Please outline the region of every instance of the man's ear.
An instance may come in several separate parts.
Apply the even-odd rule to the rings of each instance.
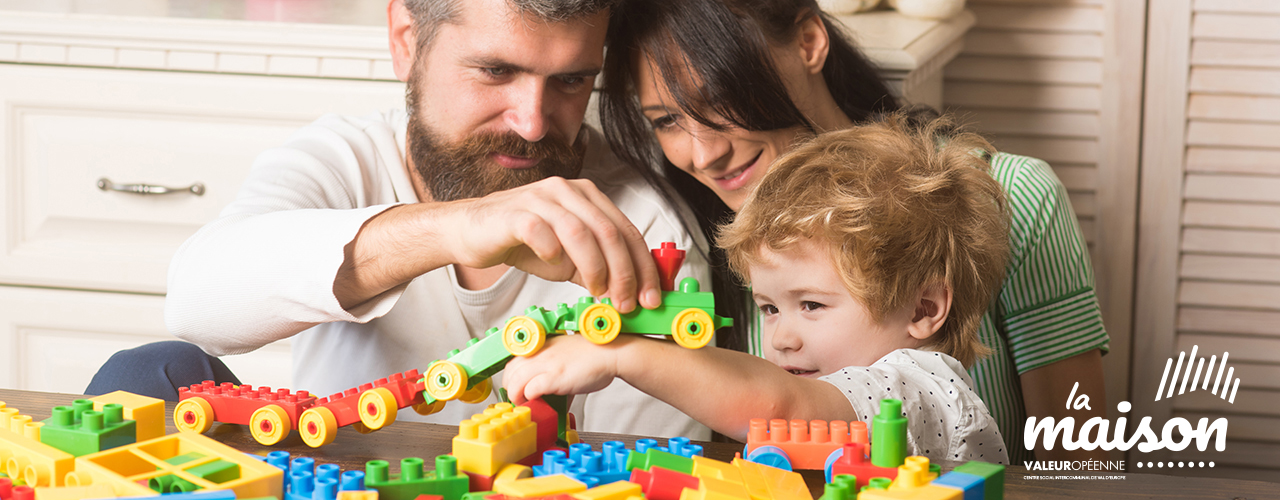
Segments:
[[[819,74],[823,68],[828,55],[830,38],[825,25],[820,16],[811,12],[805,12],[797,22],[798,26],[797,42],[799,46],[801,58],[808,74]]]
[[[394,71],[398,80],[407,82],[411,73],[417,46],[416,41],[416,31],[413,26],[412,16],[401,0],[390,0],[387,8],[390,50]]]
[[[942,326],[947,318],[952,302],[952,291],[949,286],[941,283],[935,283],[924,287],[920,292],[915,302],[915,309],[908,327],[909,334],[918,340],[926,340],[936,333]]]

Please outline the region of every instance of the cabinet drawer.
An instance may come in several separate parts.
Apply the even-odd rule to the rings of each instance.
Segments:
[[[179,245],[201,225],[213,219],[234,197],[258,152],[281,144],[301,126],[328,112],[362,114],[403,105],[403,85],[396,82],[211,74],[0,64],[0,157],[4,169],[0,179],[0,221],[5,243],[0,259],[0,283],[157,293],[164,293],[168,261]],[[116,184],[144,184],[182,188],[201,182],[204,194],[141,195],[99,189],[100,178]]]
[[[0,387],[17,389],[80,394],[103,363],[116,351],[152,342],[176,339],[167,333],[163,323],[163,297],[150,295],[41,289],[0,285]],[[289,342],[279,342],[247,354],[221,358],[245,383],[275,387],[291,387],[291,356]]]

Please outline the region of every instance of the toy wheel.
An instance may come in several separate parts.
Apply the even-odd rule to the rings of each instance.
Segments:
[[[215,420],[214,411],[209,403],[202,397],[192,397],[180,401],[175,408],[173,416],[174,425],[178,430],[199,433],[203,433],[209,430]]]
[[[300,416],[298,425],[300,434],[305,444],[311,447],[316,448],[333,442],[336,438],[337,426],[336,419],[331,410],[325,407],[314,407],[307,410]]]
[[[503,330],[503,344],[509,352],[516,356],[527,356],[535,353],[541,349],[546,339],[546,332],[542,324],[527,316],[517,316],[509,319]]]
[[[361,434],[369,434],[375,431],[368,428],[361,422],[358,421],[351,424],[350,427],[354,430]]]
[[[430,403],[423,402],[413,406],[414,411],[420,415],[426,416],[437,413],[445,407],[445,401],[434,401]]]
[[[289,416],[281,406],[271,404],[258,409],[251,415],[250,422],[251,433],[256,441],[269,447],[279,442],[292,430]]]
[[[492,388],[492,380],[487,378],[468,389],[458,399],[464,403],[475,404],[482,403],[489,398]]]
[[[439,361],[429,367],[425,376],[424,384],[427,394],[438,401],[448,401],[458,399],[466,389],[468,378],[466,372],[457,364],[447,361]]]
[[[760,446],[751,452],[747,458],[749,461],[777,468],[788,471],[792,471],[792,467],[788,457],[785,451],[778,447],[772,446]]]
[[[614,340],[621,331],[621,319],[615,308],[608,304],[598,303],[589,306],[582,312],[578,324],[581,334],[594,344],[606,344]]]
[[[844,449],[843,447],[832,451],[825,460],[824,471],[826,482],[829,483],[832,481],[833,469],[834,464],[843,456]]]
[[[393,394],[384,387],[378,387],[361,393],[358,403],[357,410],[362,423],[371,430],[378,430],[395,421],[397,414],[398,404]]]
[[[711,316],[702,309],[691,308],[680,312],[673,320],[672,329],[672,335],[677,344],[689,349],[697,349],[703,347],[709,343],[714,333],[714,329]]]

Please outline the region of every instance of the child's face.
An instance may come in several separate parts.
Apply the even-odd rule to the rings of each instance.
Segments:
[[[767,360],[797,375],[811,377],[827,375],[849,366],[868,366],[891,351],[902,348],[918,347],[923,343],[910,336],[907,329],[914,307],[889,313],[880,323],[874,320],[869,310],[846,289],[827,253],[824,243],[808,240],[782,252],[773,252],[766,248],[762,250],[761,263],[752,265],[749,270],[754,300],[764,314],[764,349]]]

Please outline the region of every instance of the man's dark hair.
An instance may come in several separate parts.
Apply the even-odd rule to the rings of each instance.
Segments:
[[[549,22],[559,22],[593,14],[612,7],[619,0],[505,0],[516,12],[527,14]],[[404,0],[404,4],[412,16],[417,35],[419,54],[433,40],[443,23],[456,23],[464,0]]]

